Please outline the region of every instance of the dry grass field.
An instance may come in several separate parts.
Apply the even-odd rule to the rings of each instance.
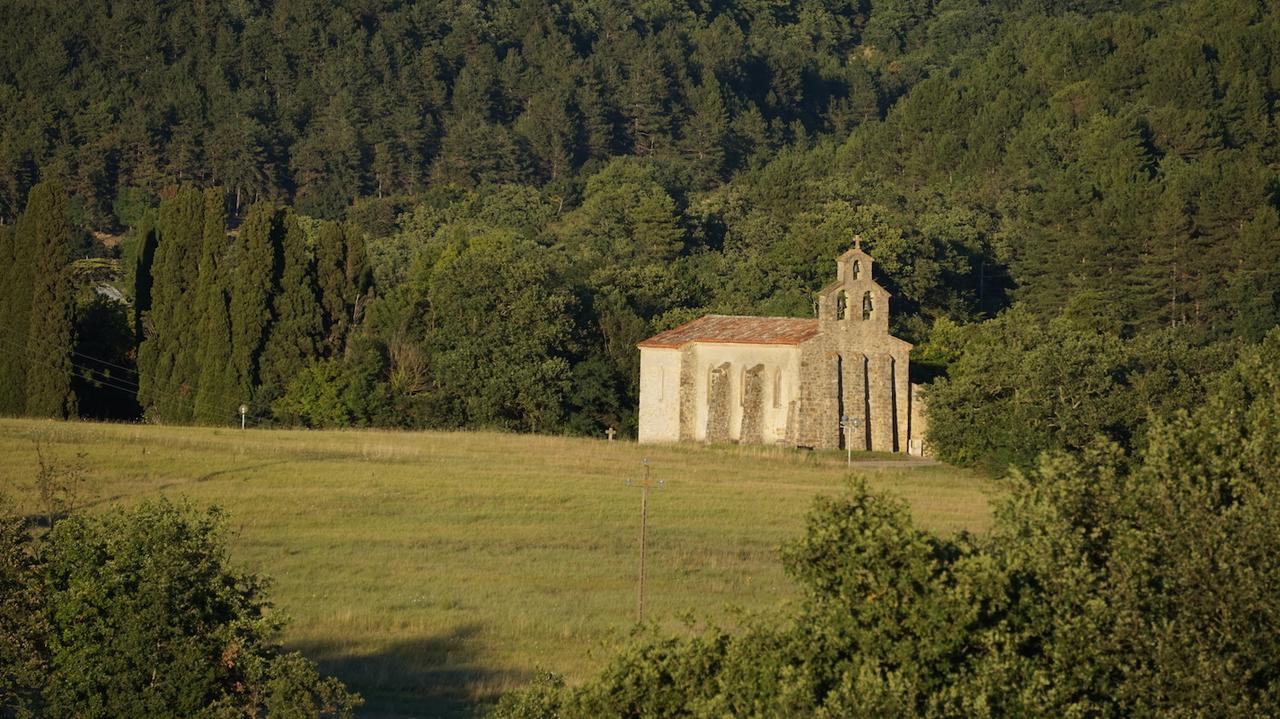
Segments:
[[[843,454],[819,454],[769,448],[637,445],[629,442],[472,432],[434,433],[270,431],[0,420],[0,493],[34,513],[35,442],[60,465],[82,462],[86,479],[82,493],[87,512],[161,495],[224,507],[229,512],[233,559],[240,567],[272,577],[271,597],[291,620],[284,639],[366,696],[365,717],[471,717],[501,692],[520,686],[539,667],[577,680],[595,671],[634,630],[639,494],[642,458],[649,458],[654,478],[666,484],[650,494],[647,618],[661,628],[675,630],[689,612],[701,620],[732,624],[736,611],[769,611],[796,596],[783,574],[776,549],[799,534],[814,496],[840,493],[847,476]],[[976,475],[942,465],[923,466],[880,457],[854,469],[873,486],[907,498],[920,525],[942,532],[986,529],[993,485]]]

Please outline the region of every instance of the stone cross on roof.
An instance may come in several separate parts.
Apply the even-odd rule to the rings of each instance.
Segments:
[[[862,250],[861,245],[862,239],[860,235],[855,235],[854,237],[855,247],[856,250]]]

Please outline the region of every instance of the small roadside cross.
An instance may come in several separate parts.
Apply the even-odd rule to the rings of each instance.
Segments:
[[[606,434],[608,441],[612,442],[616,434],[615,428],[611,426],[606,429]]]

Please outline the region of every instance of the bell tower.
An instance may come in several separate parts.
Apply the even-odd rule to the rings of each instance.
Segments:
[[[874,259],[861,248],[862,237],[855,235],[854,246],[836,259],[837,270],[835,281],[823,288],[819,296],[819,322],[833,329],[839,328],[861,334],[870,330],[888,333],[889,293],[873,280]]]

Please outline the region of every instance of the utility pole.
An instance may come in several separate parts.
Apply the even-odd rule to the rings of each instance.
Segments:
[[[637,600],[637,622],[643,622],[644,616],[644,605],[646,574],[647,507],[648,492],[650,487],[650,461],[646,458],[641,461],[645,469],[644,478],[640,483],[641,491],[641,516],[639,556],[639,570]],[[664,485],[664,481],[659,481],[658,485],[659,489]],[[630,485],[630,479],[625,483]]]

